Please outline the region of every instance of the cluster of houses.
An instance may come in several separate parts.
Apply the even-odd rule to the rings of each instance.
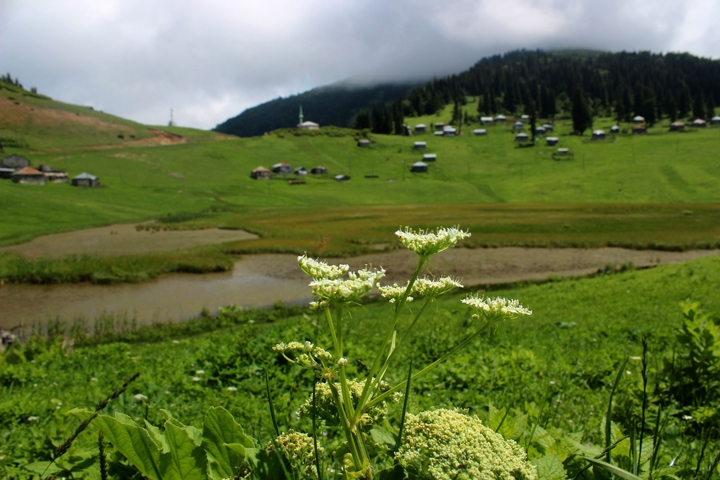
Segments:
[[[293,169],[292,165],[285,162],[281,162],[274,165],[269,169],[263,166],[259,166],[251,171],[250,177],[257,180],[271,179],[273,174],[282,175],[290,175],[294,174],[300,176],[304,176],[309,173],[313,175],[326,175],[328,172],[327,168],[323,166],[318,166],[314,167],[308,171],[305,167],[301,166],[297,168]]]
[[[51,183],[66,183],[70,182],[72,186],[96,187],[100,186],[99,178],[93,175],[84,172],[74,178],[70,179],[67,172],[59,170],[54,170],[51,166],[44,164],[39,165],[37,169],[31,167],[31,162],[26,158],[16,154],[13,154],[0,160],[0,179],[10,179],[13,183],[33,185],[44,185],[46,182]]]

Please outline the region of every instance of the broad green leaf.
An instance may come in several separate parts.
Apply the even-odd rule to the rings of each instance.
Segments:
[[[186,431],[196,444],[198,446],[200,446],[202,442],[202,434],[201,430],[191,425],[186,425],[181,422],[173,417],[169,417],[167,422],[180,428]]]
[[[372,428],[370,432],[371,436],[376,443],[390,446],[394,446],[397,440],[389,433],[384,430],[376,428]]]
[[[140,427],[126,415],[116,413],[114,417],[103,415],[98,416],[94,421],[97,427],[103,431],[106,439],[110,442],[145,476],[155,480],[161,480],[159,468],[161,452],[160,447],[151,436],[148,431]]]
[[[156,444],[160,445],[160,448],[163,453],[168,453],[169,449],[164,433],[157,427],[151,424],[145,419],[145,425],[152,438],[153,438]]]
[[[600,468],[610,473],[627,480],[642,480],[641,478],[627,471],[616,466],[594,458],[588,457],[580,457],[582,458],[595,466]]]
[[[192,438],[185,429],[177,426],[169,421],[165,422],[165,436],[170,452],[161,454],[160,466],[160,470],[163,480],[205,480],[207,477],[207,459],[204,450],[195,443]]]
[[[557,454],[553,453],[532,461],[531,463],[537,467],[538,480],[563,480],[567,477],[562,463]]]
[[[53,475],[63,470],[63,469],[56,465],[56,464],[49,461],[36,461],[23,466],[24,470],[25,469],[38,474]]]
[[[206,452],[211,464],[211,477],[217,475],[221,478],[234,477],[237,473],[237,468],[247,459],[247,451],[229,447],[229,445],[237,444],[246,448],[252,448],[256,447],[254,440],[245,434],[241,425],[237,423],[229,412],[221,407],[213,407],[208,410],[205,416],[202,445]]]

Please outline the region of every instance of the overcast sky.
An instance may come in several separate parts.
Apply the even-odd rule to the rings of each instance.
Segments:
[[[656,52],[685,51],[704,57],[720,58],[720,0],[711,0],[210,0],[0,0],[0,72],[9,72],[25,86],[62,101],[89,106],[147,124],[167,124],[172,107],[179,125],[209,129],[247,108],[269,100],[349,78],[367,81],[417,79],[463,71],[482,57],[515,49],[589,48],[616,51],[650,50]]]

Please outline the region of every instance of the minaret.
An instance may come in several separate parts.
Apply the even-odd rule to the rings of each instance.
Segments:
[[[299,125],[303,123],[303,112],[302,107],[300,104],[299,111]]]
[[[174,112],[172,108],[171,109],[171,118],[168,124],[168,126],[172,127],[175,126],[174,117]]]

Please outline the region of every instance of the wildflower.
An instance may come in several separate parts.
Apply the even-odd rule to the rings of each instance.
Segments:
[[[89,380],[92,382],[97,382],[98,380],[97,378],[93,377]]]
[[[391,285],[383,286],[378,286],[378,289],[383,297],[388,298],[390,303],[394,303],[402,297],[405,293],[407,289],[407,285],[405,286],[398,286],[396,282],[395,284]],[[407,302],[411,302],[414,297],[408,296],[406,300]]]
[[[140,393],[136,394],[135,393],[134,397],[136,401],[143,401],[148,400],[148,397],[142,394],[138,394]]]
[[[462,288],[463,286],[459,281],[450,277],[442,277],[436,280],[432,280],[427,278],[418,278],[413,286],[413,293],[417,294],[423,297],[435,298],[456,288]]]
[[[456,227],[446,228],[438,228],[435,232],[420,229],[415,231],[406,226],[404,230],[399,230],[395,232],[401,242],[409,249],[422,257],[428,257],[455,246],[458,241],[471,236],[471,234]]]
[[[343,357],[339,359],[337,363],[338,365],[339,366],[343,367],[347,365],[348,361]]]
[[[332,363],[333,359],[332,355],[324,349],[315,346],[310,342],[306,342],[302,344],[298,342],[291,342],[287,344],[281,343],[276,345],[273,350],[284,356],[289,362],[294,363],[309,369],[319,368],[321,366],[326,367]]]
[[[421,412],[418,416],[408,413],[406,418],[404,442],[396,454],[396,458],[410,471],[412,478],[429,479],[493,479],[498,478],[535,480],[537,476],[536,467],[528,462],[525,451],[514,440],[505,440],[502,436],[486,426],[475,416],[469,416],[457,411],[441,409],[433,411]]]
[[[39,421],[40,418],[37,416],[31,416],[27,418],[28,423],[29,422],[34,422]]]
[[[198,382],[202,379],[200,377],[194,376],[192,378],[193,383],[194,382]]]
[[[237,392],[237,388],[233,386],[228,386],[226,390],[230,392]]]
[[[487,316],[500,314],[511,317],[517,315],[531,315],[532,311],[522,306],[518,300],[512,300],[499,297],[492,299],[475,296],[469,296],[461,301],[466,304],[481,311]]]
[[[300,472],[302,478],[317,478],[317,470],[315,464],[315,449],[313,439],[305,433],[297,432],[291,429],[279,435],[273,442],[269,442],[264,448],[271,453],[276,447],[283,452],[285,457],[289,462],[293,472]],[[323,446],[317,445],[317,452],[320,457],[324,452]]]
[[[301,269],[308,275],[315,280],[324,279],[334,280],[343,277],[348,272],[349,266],[345,264],[337,265],[328,265],[327,263],[307,257],[307,255],[298,256],[298,263]]]
[[[194,373],[196,373],[196,375],[203,375],[205,373],[204,370],[198,370]]]
[[[366,294],[374,287],[376,282],[384,275],[384,270],[372,272],[368,270],[360,270],[357,275],[350,273],[350,280],[332,279],[319,279],[309,283],[314,296],[331,303],[344,303],[357,301]]]

